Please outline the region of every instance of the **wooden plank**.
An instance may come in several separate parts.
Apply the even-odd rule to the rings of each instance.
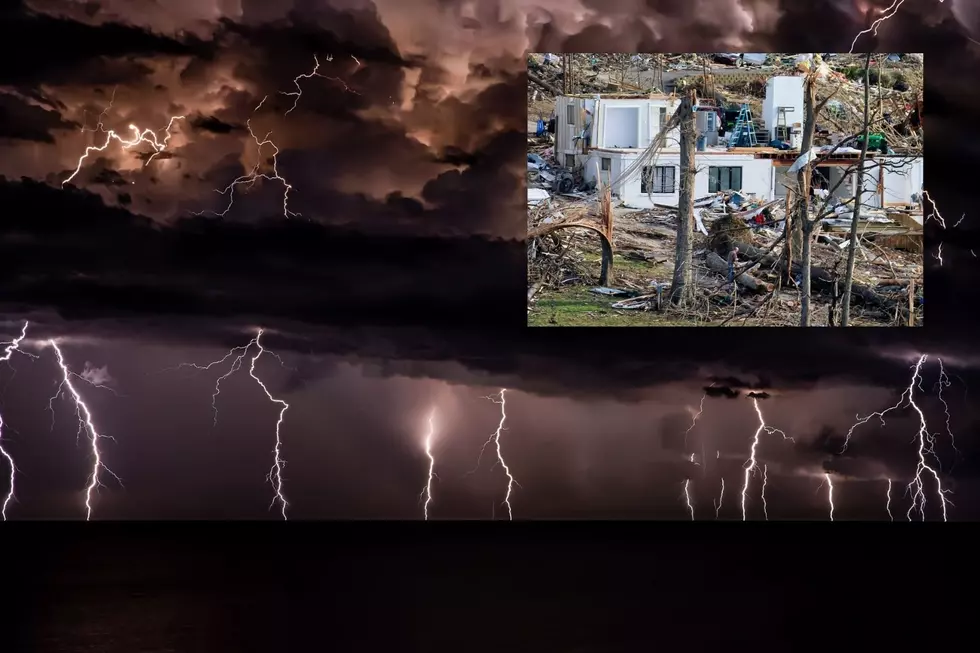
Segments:
[[[887,216],[889,219],[907,228],[915,230],[923,228],[923,221],[921,216],[904,212],[892,211],[888,211]]]
[[[913,234],[884,235],[876,237],[874,242],[880,246],[896,249],[920,253],[923,249],[923,243],[922,234]]]

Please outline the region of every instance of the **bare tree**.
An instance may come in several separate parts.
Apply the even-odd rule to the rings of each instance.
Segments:
[[[675,259],[670,298],[674,304],[688,304],[693,297],[694,290],[692,258],[693,248],[694,206],[694,186],[696,173],[695,162],[695,135],[694,92],[692,88],[684,96],[677,111],[680,123],[680,181]]]
[[[810,166],[808,162],[797,171],[796,203],[793,210],[787,209],[785,229],[787,236],[785,240],[783,256],[786,263],[786,277],[788,281],[793,282],[793,265],[797,258],[803,259],[804,235],[809,207],[809,196]],[[815,100],[815,75],[811,73],[804,76],[804,116],[803,131],[800,152],[805,153],[811,150],[815,131],[816,112],[814,108]],[[808,302],[806,295],[803,301]]]
[[[869,115],[870,74],[871,52],[866,55],[865,63],[863,132],[860,156],[858,162],[857,180],[850,232],[849,246],[843,295],[841,299],[841,312],[840,327],[847,327],[850,315],[850,306],[856,250],[858,245],[858,229],[862,203],[862,195],[864,191],[865,163],[869,141],[870,122]],[[879,170],[878,174],[882,175],[884,171]],[[879,70],[879,83],[881,74]]]
[[[807,161],[798,171],[797,176],[798,195],[796,210],[796,219],[793,220],[791,238],[786,241],[790,246],[787,269],[789,275],[792,275],[792,251],[797,239],[800,243],[801,273],[800,289],[801,293],[801,319],[800,326],[809,326],[809,318],[811,282],[810,268],[811,260],[811,237],[817,221],[809,221],[809,194],[811,178],[811,161]],[[815,130],[816,117],[815,102],[815,88],[816,72],[811,72],[804,78],[804,120],[801,149],[801,153],[808,153],[812,147]]]

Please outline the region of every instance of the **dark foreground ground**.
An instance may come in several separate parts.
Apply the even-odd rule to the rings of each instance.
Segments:
[[[94,651],[138,653],[252,651],[505,651],[509,652],[655,650],[716,651],[733,646],[785,650],[806,637],[846,645],[862,634],[875,637],[876,648],[919,639],[935,648],[956,638],[971,602],[958,600],[975,590],[977,562],[967,535],[959,525],[762,524],[612,523],[360,523],[338,524],[103,524],[7,523],[0,526],[0,560],[3,564],[0,621],[4,652],[69,653]]]

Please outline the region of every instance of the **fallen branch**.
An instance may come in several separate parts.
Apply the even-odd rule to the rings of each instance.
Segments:
[[[751,292],[767,292],[772,290],[771,285],[760,280],[746,273],[741,273],[734,281],[740,286]],[[705,260],[707,267],[713,271],[723,274],[727,278],[729,271],[729,264],[719,256],[713,252],[709,252]]]
[[[896,302],[877,293],[869,287],[861,284],[854,283],[852,287],[852,295],[868,305],[883,309],[892,310],[896,307]],[[785,264],[779,257],[747,243],[732,243],[739,248],[739,254],[743,253],[757,262],[766,265],[776,265],[781,270],[785,271]],[[826,269],[816,266],[810,266],[811,283],[813,288],[828,293],[832,292],[834,280],[833,275]],[[795,279],[802,271],[802,266],[798,263],[794,263],[792,267],[792,275]]]
[[[528,76],[529,80],[548,91],[555,96],[562,96],[563,92],[555,86],[545,81],[532,72],[528,71]]]

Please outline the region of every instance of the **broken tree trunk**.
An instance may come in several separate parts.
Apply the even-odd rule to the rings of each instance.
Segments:
[[[685,94],[677,111],[680,123],[680,181],[677,230],[674,268],[670,293],[670,300],[675,304],[687,304],[694,294],[693,264],[694,186],[695,180],[695,135],[694,94],[693,90]]]
[[[555,86],[545,81],[532,72],[528,71],[528,76],[529,80],[548,91],[557,96],[563,95],[563,92]]]
[[[751,292],[767,292],[772,289],[771,285],[752,276],[747,273],[744,273],[736,277],[735,281],[737,285]],[[728,279],[729,269],[728,263],[714,252],[709,252],[705,260],[706,264],[708,268],[723,275]]]
[[[811,282],[810,269],[811,264],[813,231],[818,220],[809,220],[809,200],[811,180],[811,161],[802,167],[797,176],[800,195],[798,202],[799,208],[796,228],[802,231],[801,265],[802,269],[801,282],[801,307],[800,326],[809,327]],[[804,119],[801,152],[809,152],[812,147],[816,127],[815,94],[816,71],[806,75],[804,82]],[[794,231],[793,238],[797,237]]]
[[[779,260],[779,255],[759,248],[747,243],[736,242],[732,245],[739,247],[739,254],[749,260],[758,260],[760,266],[772,266],[778,264],[778,270],[785,272],[786,268],[785,262]],[[852,286],[852,295],[861,300],[861,303],[883,309],[894,310],[897,302],[881,295],[869,287],[855,282]],[[833,293],[834,278],[831,272],[822,267],[813,266],[809,267],[809,275],[814,288],[829,293]],[[801,264],[797,262],[792,264],[792,273],[794,277],[803,271]],[[727,275],[727,263],[725,269]]]
[[[870,128],[869,109],[869,100],[871,53],[868,52],[865,59],[863,131],[860,158],[859,156],[856,188],[847,259],[844,288],[842,300],[840,326],[845,327],[849,326],[850,304],[853,285],[853,276],[857,244],[859,222],[864,189],[864,171],[867,154]],[[883,172],[879,169],[879,179],[882,179]],[[879,102],[881,98],[879,90]]]

